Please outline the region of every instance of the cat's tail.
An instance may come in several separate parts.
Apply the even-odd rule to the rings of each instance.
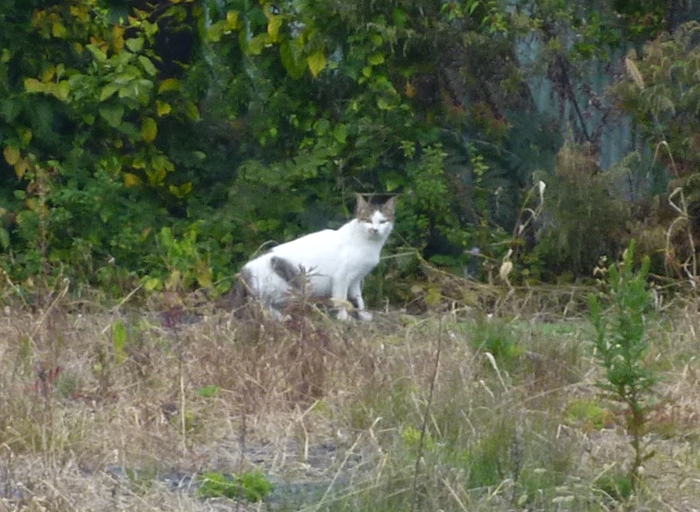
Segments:
[[[251,285],[253,276],[250,270],[243,268],[236,277],[232,292],[230,296],[230,303],[234,313],[240,312],[245,307],[249,300],[255,296]]]

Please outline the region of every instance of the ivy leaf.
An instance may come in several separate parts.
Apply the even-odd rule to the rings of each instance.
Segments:
[[[156,67],[153,64],[149,58],[143,55],[139,55],[138,59],[142,66],[144,70],[148,75],[152,76],[156,75],[157,71]]]
[[[61,39],[66,38],[68,34],[66,27],[62,23],[58,22],[54,22],[51,28],[52,36]]]
[[[124,185],[128,188],[135,187],[133,186],[138,186],[141,182],[140,178],[136,175],[132,173],[125,173],[124,176]]]
[[[158,94],[162,94],[163,92],[172,91],[177,91],[181,90],[181,85],[180,81],[174,78],[168,78],[161,83],[158,89]]]
[[[30,93],[37,93],[46,91],[46,85],[35,78],[27,78],[24,82],[24,86],[26,91]]]
[[[135,53],[139,52],[142,50],[144,42],[143,38],[139,37],[137,38],[131,38],[126,40],[126,45],[129,50]]]
[[[155,138],[157,134],[157,126],[155,122],[152,117],[147,117],[144,121],[141,128],[141,133],[142,137],[145,142],[152,142]]]
[[[347,138],[348,133],[347,126],[342,123],[335,126],[333,131],[333,135],[336,140],[341,143],[345,143]]]
[[[326,133],[328,132],[330,125],[329,121],[326,119],[321,119],[314,123],[314,129],[316,133],[318,136],[322,136]]]
[[[263,49],[265,45],[268,41],[268,36],[264,32],[253,37],[248,43],[248,54],[253,56],[261,54]]]
[[[118,90],[120,86],[111,82],[104,87],[103,88],[101,92],[99,97],[99,101],[102,102],[109,98],[111,96]]]
[[[27,159],[20,159],[15,165],[15,170],[16,176],[20,179],[22,179],[29,167],[29,163],[28,163]]]
[[[283,22],[283,16],[272,16],[269,20],[267,29],[269,37],[269,42],[277,42],[280,40],[280,36],[279,31],[282,26]]]
[[[119,127],[121,123],[124,112],[124,106],[117,104],[104,104],[99,107],[98,111],[101,117],[106,120],[109,125],[115,128]]]
[[[192,101],[188,101],[185,105],[185,112],[188,118],[193,121],[198,121],[201,119],[199,110],[196,104]]]
[[[280,43],[280,57],[283,65],[290,76],[295,79],[301,78],[306,70],[306,64],[300,57],[301,53],[301,49],[296,40],[288,40]]]
[[[370,65],[375,66],[379,65],[383,63],[384,63],[385,59],[384,55],[381,53],[376,53],[369,57],[368,61]]]
[[[192,188],[192,182],[187,182],[179,186],[169,185],[169,190],[172,194],[179,198],[183,198],[187,196],[191,192]]]
[[[159,117],[161,117],[170,113],[172,108],[170,104],[159,100],[156,100],[156,110]]]
[[[4,157],[8,164],[13,166],[19,161],[20,157],[20,153],[19,149],[11,146],[7,146],[4,150]]]
[[[106,53],[99,48],[95,43],[92,43],[85,46],[93,55],[97,61],[101,63],[106,61],[107,57]]]
[[[226,21],[225,26],[227,30],[233,30],[239,28],[239,15],[238,11],[228,11],[226,15]]]
[[[70,85],[68,80],[63,80],[54,86],[51,91],[54,96],[65,103],[68,99],[71,89]]]
[[[319,51],[307,57],[307,62],[310,70],[314,78],[325,68],[327,64],[327,60],[323,52]]]

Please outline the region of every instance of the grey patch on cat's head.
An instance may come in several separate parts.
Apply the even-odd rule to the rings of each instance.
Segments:
[[[369,220],[375,211],[380,211],[384,216],[390,220],[394,220],[397,196],[393,196],[382,204],[374,204],[369,201],[361,194],[357,194],[356,218],[363,220]]]

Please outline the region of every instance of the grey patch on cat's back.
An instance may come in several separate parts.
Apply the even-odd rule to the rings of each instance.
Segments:
[[[296,266],[286,259],[281,257],[273,256],[270,261],[271,268],[282,279],[296,289],[301,289],[306,274],[306,270],[301,266]]]
[[[270,264],[274,272],[280,277],[288,283],[292,282],[298,277],[300,273],[300,269],[296,267],[290,262],[286,259],[274,256],[270,260]]]

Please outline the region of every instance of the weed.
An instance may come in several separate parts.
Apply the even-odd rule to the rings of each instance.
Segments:
[[[219,396],[221,390],[218,386],[212,385],[208,385],[198,389],[197,392],[198,395],[203,398],[213,398]]]
[[[634,479],[631,478],[630,474],[618,472],[619,473],[607,474],[596,481],[597,487],[614,500],[619,502],[629,500],[633,495],[636,485]]]
[[[525,350],[514,332],[507,323],[500,319],[492,318],[482,317],[476,321],[476,324],[471,342],[475,349],[479,350],[488,354],[492,355],[499,367],[504,368],[508,371],[513,371],[518,369]]]
[[[571,402],[567,407],[565,411],[565,417],[569,423],[579,426],[585,430],[599,430],[604,428],[610,423],[611,417],[610,413],[593,400],[587,399],[578,399]]]
[[[589,299],[590,309],[590,320],[595,330],[595,340],[596,358],[605,371],[605,379],[598,380],[597,385],[606,392],[607,396],[625,405],[628,411],[627,428],[631,437],[630,443],[634,452],[634,460],[630,469],[629,478],[633,491],[638,484],[642,464],[655,454],[643,445],[643,438],[647,431],[649,405],[658,376],[647,366],[645,359],[650,345],[646,331],[647,315],[651,312],[652,300],[646,281],[650,263],[649,257],[644,257],[640,270],[634,271],[634,251],[635,245],[633,241],[623,255],[622,261],[606,268],[608,291],[604,294],[611,304],[610,312],[606,313],[598,296],[591,294]]]
[[[225,497],[231,499],[242,498],[250,502],[260,502],[272,492],[272,485],[265,475],[259,472],[248,472],[238,476],[233,475],[229,476],[219,472],[204,472],[201,477],[201,486],[198,492],[199,496],[205,498],[210,498]]]

